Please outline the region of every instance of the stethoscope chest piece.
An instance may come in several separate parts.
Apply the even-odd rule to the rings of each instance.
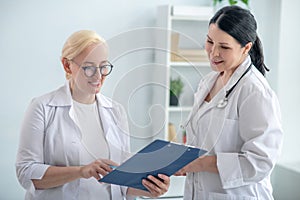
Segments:
[[[225,108],[227,106],[228,102],[228,98],[230,94],[239,82],[247,73],[251,68],[252,64],[253,63],[251,63],[244,73],[241,76],[237,81],[230,89],[226,91],[226,94],[224,98],[218,102],[217,107],[218,108]]]
[[[228,102],[228,98],[224,97],[226,98],[221,99],[217,105],[217,108],[223,108],[227,106]]]

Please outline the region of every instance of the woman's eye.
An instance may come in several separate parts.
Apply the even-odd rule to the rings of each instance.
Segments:
[[[225,49],[229,49],[229,47],[225,46],[221,46],[221,48]]]
[[[210,44],[212,44],[214,43],[210,40],[205,41]]]

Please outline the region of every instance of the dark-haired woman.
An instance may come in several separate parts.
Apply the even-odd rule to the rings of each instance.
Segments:
[[[187,143],[208,150],[208,155],[197,159],[179,171],[176,175],[187,175],[184,198],[189,200],[210,199],[242,199],[246,200],[263,199],[272,199],[272,187],[270,181],[270,175],[281,151],[283,131],[282,133],[279,104],[276,96],[264,76],[268,69],[265,65],[261,44],[256,32],[257,26],[253,15],[248,10],[235,6],[221,8],[210,21],[205,48],[207,52],[213,72],[207,75],[200,83],[195,96],[193,109],[185,125],[187,134]]]

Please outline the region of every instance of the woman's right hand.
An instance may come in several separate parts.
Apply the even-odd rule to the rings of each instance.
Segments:
[[[113,170],[110,166],[118,166],[118,164],[108,159],[98,159],[91,163],[80,168],[80,174],[82,178],[86,178],[87,179],[91,177],[93,177],[99,180],[102,178],[100,175],[104,176]]]

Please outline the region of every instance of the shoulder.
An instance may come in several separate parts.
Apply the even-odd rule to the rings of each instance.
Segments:
[[[60,93],[61,93],[65,86],[62,86],[57,89],[52,91],[39,96],[35,97],[32,99],[31,104],[36,105],[45,106],[49,105],[52,100]]]
[[[274,91],[273,90],[270,86],[266,78],[255,68],[253,68],[248,79],[246,79],[244,86],[243,84],[243,88],[245,91],[252,92],[259,92],[265,95],[274,95]]]
[[[240,97],[240,101],[242,101],[250,98],[254,99],[252,101],[260,102],[269,101],[273,101],[273,100],[277,101],[277,97],[275,93],[264,76],[255,68],[253,68],[249,74],[249,78],[245,79],[245,80],[241,86],[239,95]]]
[[[33,122],[36,124],[44,124],[44,122],[48,120],[49,114],[50,113],[53,111],[52,106],[49,106],[49,102],[55,97],[58,90],[53,90],[55,91],[50,92],[34,98],[32,99],[27,108],[25,113],[24,120],[30,120],[33,124]]]

